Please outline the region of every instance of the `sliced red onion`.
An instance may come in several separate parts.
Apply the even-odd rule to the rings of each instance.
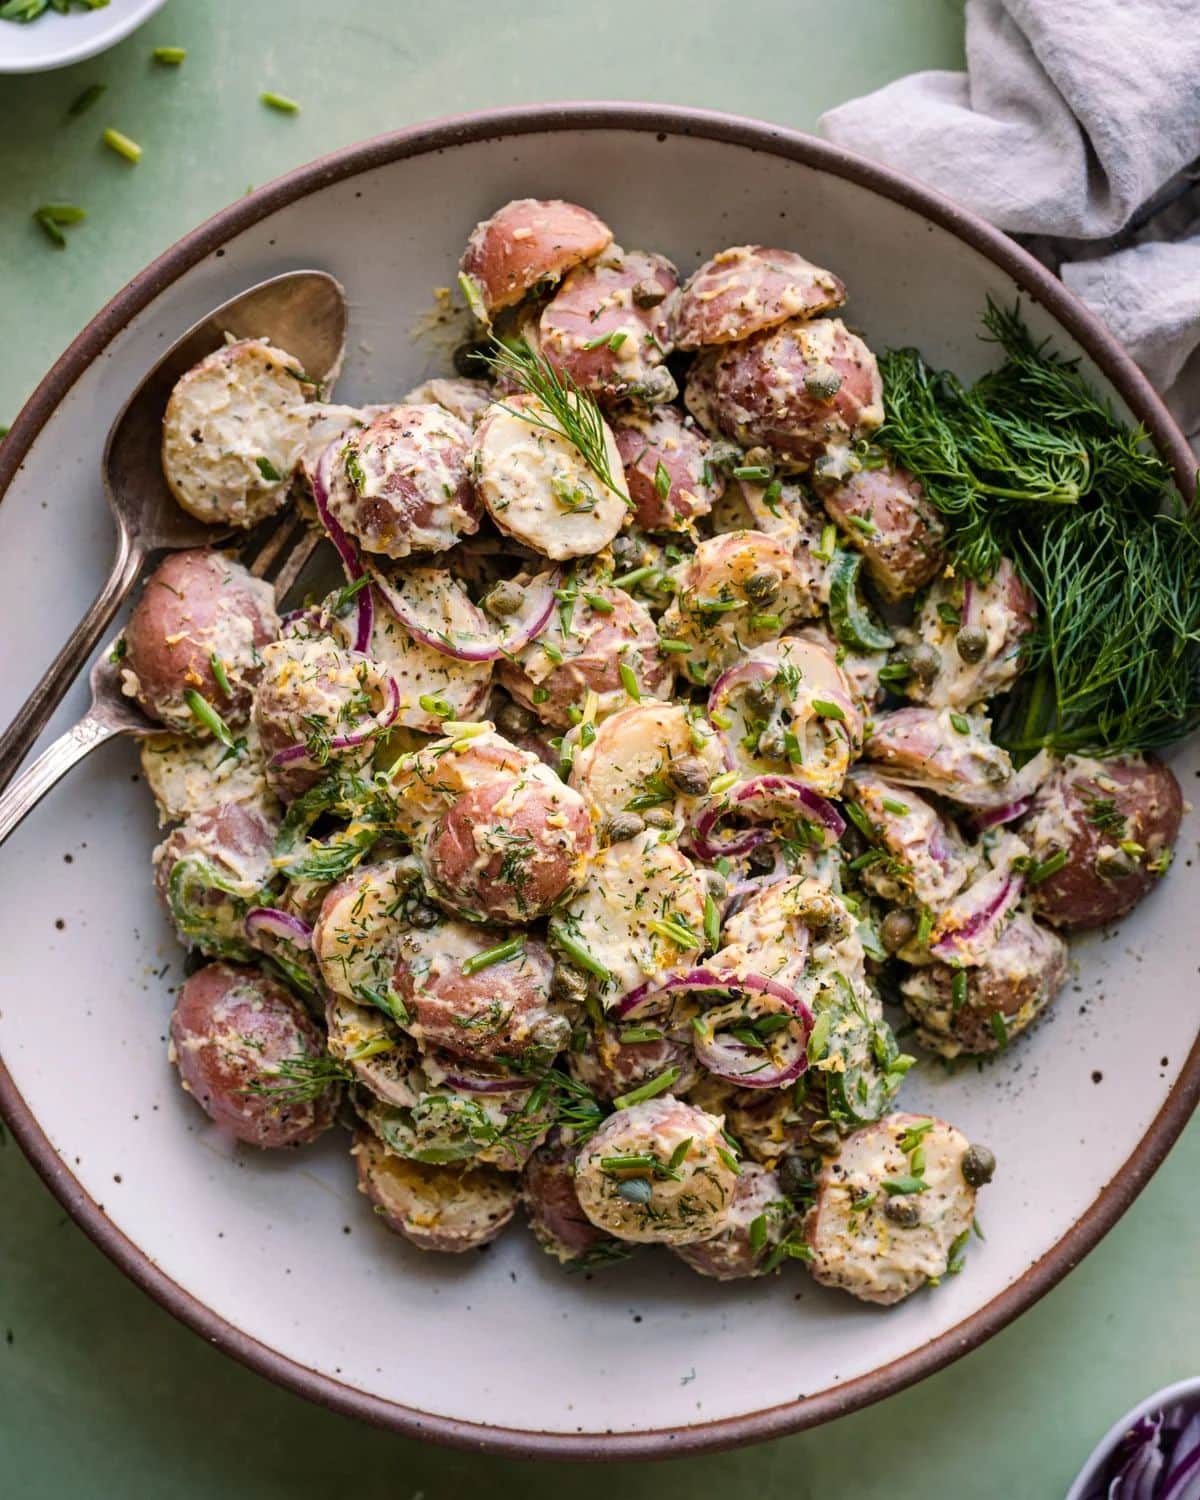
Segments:
[[[550,619],[555,603],[555,590],[561,586],[562,576],[558,570],[540,574],[525,587],[526,602],[519,614],[509,619],[495,632],[484,634],[486,623],[480,612],[481,632],[477,639],[455,642],[422,619],[419,612],[395,585],[371,568],[372,580],[389,610],[412,638],[431,649],[456,660],[475,662],[491,661],[521,650],[539,635]]]
[[[479,1094],[503,1094],[530,1090],[531,1084],[527,1078],[486,1075],[455,1070],[444,1072],[443,1085],[458,1091]]]
[[[728,669],[717,678],[710,691],[707,708],[710,722],[715,714],[718,719],[725,716],[724,707],[733,692],[756,681],[769,681],[778,669],[776,664],[761,660],[744,659]],[[732,770],[737,763],[732,729],[721,729],[718,722],[716,726],[721,740],[726,767]]]
[[[697,821],[693,844],[698,855],[705,860],[746,855],[769,837],[763,830],[746,830],[723,836],[718,842],[712,836],[719,820],[734,812],[747,814],[755,807],[764,804],[786,807],[822,830],[822,847],[829,847],[838,841],[845,829],[845,822],[832,803],[795,777],[778,774],[768,774],[750,778],[734,788],[728,796],[706,808]]]
[[[772,995],[791,1007],[811,1027],[812,1019],[807,1007],[794,991],[780,982],[756,973],[736,974],[702,966],[697,966],[666,977],[646,981],[618,1001],[610,1014],[617,1020],[627,1019],[633,1011],[649,1005],[660,996],[697,990],[731,992],[746,990]]]
[[[968,963],[981,961],[971,950],[980,955],[991,943],[982,941],[993,934],[1020,901],[1024,886],[1024,876],[1009,871],[991,871],[960,897],[956,905],[969,904],[975,899],[975,906],[957,928],[942,935],[930,944],[930,953],[946,962]]]
[[[325,448],[314,472],[312,486],[314,501],[322,523],[340,557],[349,581],[354,582],[363,576],[364,569],[357,546],[332,514],[329,505],[335,459],[347,445],[345,436],[341,435]],[[354,645],[356,650],[366,653],[370,645],[374,621],[374,602],[370,585],[360,589],[356,597],[357,619]]]
[[[971,819],[972,826],[978,833],[1016,821],[1028,811],[1032,803],[1032,795],[1026,795],[995,809],[982,810]]]
[[[393,724],[400,710],[400,689],[395,679],[390,674],[383,678],[385,697],[384,705],[378,713],[360,721],[358,727],[351,732],[333,737],[329,742],[331,750],[338,751],[355,747],[384,732]],[[296,744],[287,747],[274,754],[269,761],[272,766],[282,766],[298,762],[310,755],[306,744]]]
[[[267,907],[256,907],[249,911],[243,922],[248,935],[255,936],[264,933],[304,948],[311,947],[313,928],[299,917],[277,908]]]

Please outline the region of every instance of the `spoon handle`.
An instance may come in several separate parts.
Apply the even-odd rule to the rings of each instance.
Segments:
[[[52,743],[0,796],[0,845],[51,788],[80,760],[100,744],[120,733],[121,729],[89,715]]]
[[[103,633],[134,584],[145,558],[143,550],[122,531],[112,569],[102,590],[57,657],[0,739],[0,789],[6,787],[76,676],[88,661]]]

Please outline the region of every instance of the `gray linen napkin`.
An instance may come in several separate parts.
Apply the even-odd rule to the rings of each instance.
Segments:
[[[1200,171],[1188,167],[1200,157],[1200,0],[967,0],[966,19],[967,74],[937,71],[918,73],[824,114],[820,126],[832,141],[887,163],[923,180],[1026,242],[1109,327],[1158,387],[1194,444],[1200,449]]]

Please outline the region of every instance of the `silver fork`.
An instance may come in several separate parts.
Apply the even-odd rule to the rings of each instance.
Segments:
[[[92,700],[88,713],[74,726],[57,739],[0,795],[0,846],[38,802],[75,764],[104,742],[120,734],[140,739],[169,732],[162,724],[154,722],[121,690],[121,667],[113,657],[114,642],[108,645],[92,666],[89,676]],[[255,578],[271,578],[277,604],[284,600],[323,537],[294,509],[290,509],[271,530],[248,566]]]

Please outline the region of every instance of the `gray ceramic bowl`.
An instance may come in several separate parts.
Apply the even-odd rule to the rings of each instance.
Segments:
[[[1149,1179],[1200,1096],[1192,981],[1196,875],[1183,862],[1110,944],[1097,937],[1077,944],[1078,976],[1047,1021],[982,1073],[917,1069],[905,1104],[950,1118],[995,1149],[1002,1165],[980,1208],[987,1240],[973,1243],[964,1273],[892,1310],[871,1309],[814,1286],[799,1268],[769,1284],[713,1285],[666,1257],[645,1256],[589,1280],[565,1275],[517,1228],[484,1255],[455,1260],[423,1256],[381,1231],[356,1191],[342,1139],[281,1160],[230,1147],[182,1093],[165,1058],[165,1023],[182,958],[151,898],[147,856],[157,833],[132,749],[115,743],[93,757],[41,805],[3,850],[0,1106],[25,1149],[74,1217],[137,1282],[212,1342],[275,1379],[349,1414],[441,1440],[525,1455],[631,1457],[701,1449],[770,1437],[831,1418],[902,1388],[979,1344],[1041,1296],[1099,1240]],[[352,329],[340,400],[386,399],[446,363],[448,338],[430,331],[431,288],[449,284],[470,226],[514,195],[567,196],[596,208],[625,245],[661,249],[686,269],[728,243],[787,244],[839,272],[851,290],[850,320],[878,347],[911,343],[970,377],[990,358],[977,336],[984,299],[1024,297],[1032,329],[1081,357],[1095,382],[1149,429],[1190,487],[1192,456],[1141,374],[1060,284],[998,232],[920,187],[808,137],[749,121],[656,106],[579,104],[501,112],[414,129],[342,151],[247,196],[169,249],[96,317],[49,374],[0,447],[0,590],[6,645],[0,717],[10,715],[93,594],[108,560],[109,533],[96,472],[105,429],[165,340],[251,281],[294,266],[325,266],[350,290]],[[59,722],[83,703],[78,688]]]
[[[1200,1404],[1200,1376],[1182,1380],[1153,1393],[1128,1412],[1111,1427],[1094,1449],[1064,1500],[1082,1500],[1101,1475],[1109,1458],[1127,1431],[1145,1416],[1178,1403],[1185,1403],[1192,1406]]]

